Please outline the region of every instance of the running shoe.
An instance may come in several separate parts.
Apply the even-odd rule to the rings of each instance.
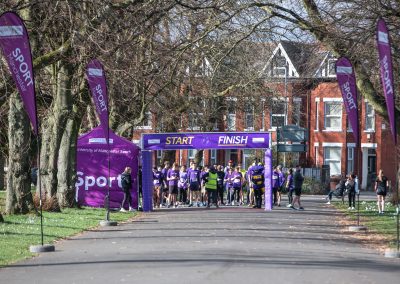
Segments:
[[[299,210],[304,210],[304,208],[303,207],[299,207],[298,211]]]
[[[332,203],[329,201],[327,202],[325,203],[329,205]]]
[[[127,210],[123,208],[122,209],[121,207],[120,212],[127,212]]]
[[[188,207],[192,207],[193,205],[191,202],[188,206]]]
[[[286,207],[289,208],[293,206],[291,204],[287,204]]]

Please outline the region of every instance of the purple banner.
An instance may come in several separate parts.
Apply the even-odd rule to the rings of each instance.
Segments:
[[[265,207],[265,211],[269,211],[272,210],[272,206],[273,200],[272,195],[273,197],[272,182],[272,153],[271,149],[267,149],[265,152],[265,168],[264,173],[265,185],[264,183],[265,189],[264,199]]]
[[[347,58],[341,57],[336,63],[336,73],[338,82],[342,95],[348,117],[351,126],[353,131],[354,138],[356,143],[360,143],[359,138],[359,120],[358,115],[357,94],[356,81],[353,66]]]
[[[103,129],[105,135],[108,139],[109,122],[108,99],[106,81],[104,70],[102,64],[97,60],[95,59],[88,63],[86,73],[87,79],[92,96],[96,109],[100,119],[101,125]]]
[[[133,187],[131,190],[132,202],[131,206],[137,209],[138,201],[137,191],[138,181],[138,158],[140,149],[134,144],[110,131],[109,146],[107,145],[102,128],[98,127],[90,132],[79,137],[77,151],[77,181],[75,185],[76,189],[76,195],[78,204],[95,207],[104,207],[104,200],[108,190],[108,181],[110,184],[110,208],[119,208],[123,198],[123,193],[121,185],[121,175],[127,165],[132,168],[132,179]],[[110,169],[110,177],[108,180],[108,168],[107,164],[108,158],[108,149],[110,149],[110,161],[112,166]]]
[[[24,107],[31,122],[35,135],[38,135],[37,115],[36,110],[35,87],[31,51],[29,40],[26,28],[21,18],[16,14],[12,12],[6,12],[0,16],[0,46],[7,63],[22,99]]]
[[[142,139],[142,150],[155,150],[184,149],[262,149],[269,148],[270,138],[270,134],[266,132],[260,132],[256,133],[252,132],[222,133],[213,132],[211,133],[174,133],[152,134],[143,134]]]
[[[379,56],[381,83],[382,83],[385,96],[390,125],[392,134],[395,144],[397,144],[397,134],[395,116],[395,104],[394,97],[393,76],[392,63],[391,48],[389,36],[385,21],[383,19],[379,19],[377,26],[377,44]]]

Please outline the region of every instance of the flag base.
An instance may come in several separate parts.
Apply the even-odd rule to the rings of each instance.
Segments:
[[[104,227],[111,226],[117,226],[118,224],[119,223],[115,221],[111,221],[104,220],[100,221],[100,226]]]
[[[50,244],[46,244],[42,245],[34,245],[30,246],[30,252],[34,253],[49,252],[54,252],[55,250],[55,246]]]

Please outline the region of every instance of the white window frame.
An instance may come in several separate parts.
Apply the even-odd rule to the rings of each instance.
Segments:
[[[332,146],[324,145],[324,143],[323,142],[324,151],[323,156],[324,154],[324,165],[331,165],[331,163],[337,163],[338,165],[338,172],[332,173],[332,167],[330,167],[330,174],[331,176],[336,175],[340,175],[341,173],[341,155],[342,147],[336,146]],[[339,151],[338,159],[329,158],[328,160],[327,155],[327,154],[330,149],[340,150]],[[333,145],[341,145],[341,143],[330,143]]]
[[[335,64],[337,60],[336,58],[329,58],[327,61],[327,77],[331,77],[332,78],[336,77],[336,72],[334,68],[333,73],[330,73],[330,65],[332,61],[334,65]]]
[[[261,123],[261,127],[260,131],[265,131],[266,128],[265,123],[265,99],[262,99],[261,102],[261,120],[262,118]]]
[[[199,122],[199,118],[200,120],[202,116],[203,118],[203,113],[196,113],[191,112],[188,116],[188,128],[186,129],[194,131],[199,131],[200,129]],[[190,120],[194,118],[196,119],[193,121]],[[193,125],[191,125],[191,122],[195,124]]]
[[[365,127],[364,132],[374,133],[375,131],[375,111],[373,107],[367,102],[369,101],[365,101]],[[367,123],[368,119],[371,119],[372,121],[372,128],[367,128]],[[370,115],[367,110],[368,106],[372,111]]]
[[[355,149],[354,145],[353,147],[348,146],[350,145],[348,143],[347,150],[347,172],[354,172],[355,162],[354,157]]]
[[[145,117],[142,122],[142,125],[138,125],[136,128],[136,129],[151,130],[152,128],[152,113],[150,112],[146,112],[145,115]],[[145,125],[146,124],[148,125]]]
[[[295,125],[300,126],[301,119],[301,115],[302,99],[301,97],[296,97],[294,98],[293,99],[293,108],[292,119],[292,123]],[[296,124],[294,120],[295,116],[298,116],[298,120]]]
[[[227,110],[225,118],[226,122],[226,130],[229,131],[236,131],[236,103],[233,105],[231,105],[227,107]],[[229,97],[228,101],[234,102],[238,101],[236,97]],[[231,122],[233,123],[230,123]]]
[[[211,165],[213,165],[217,163],[217,149],[211,149],[210,152],[210,159]]]
[[[188,154],[188,160],[194,160],[195,158],[195,154],[196,156],[197,150],[195,149],[188,149],[187,152],[188,150],[187,156]]]
[[[245,102],[245,104],[248,104],[245,106],[244,119],[244,131],[254,131],[255,119],[255,113],[254,104],[249,104],[249,102]],[[247,120],[248,116],[251,116],[252,123],[251,126],[247,125]],[[250,108],[250,112],[249,110]]]
[[[324,100],[324,131],[341,132],[342,130],[342,117],[343,113],[342,100]],[[327,115],[327,106],[331,104],[335,104],[339,106],[340,106],[340,115]],[[340,126],[339,128],[327,127],[327,118],[334,118],[336,117],[340,122]]]
[[[316,113],[315,122],[315,127],[314,131],[319,131],[319,110],[320,102],[320,98],[316,98],[315,101],[316,112],[315,115]]]
[[[287,112],[288,102],[288,98],[281,99],[275,98],[273,98],[273,101],[281,103],[285,104],[284,105],[284,113],[282,114],[274,114],[273,111],[273,106],[271,106],[270,115],[270,127],[269,131],[276,131],[277,127],[272,125],[273,119],[273,117],[284,117],[284,121],[283,125],[287,125]]]
[[[319,142],[315,142],[314,145],[315,162],[315,166],[318,166],[319,164]]]

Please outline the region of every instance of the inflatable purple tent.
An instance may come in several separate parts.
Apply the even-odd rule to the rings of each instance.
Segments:
[[[77,202],[81,205],[95,207],[104,207],[104,200],[108,190],[107,180],[108,178],[108,148],[102,127],[100,126],[83,135],[78,138],[77,153],[77,172],[76,193]],[[123,198],[123,194],[121,184],[121,174],[127,166],[132,167],[132,179],[133,187],[131,191],[132,201],[131,207],[138,208],[138,161],[140,149],[130,141],[118,136],[110,130],[109,134],[110,160],[110,208],[119,208]]]

